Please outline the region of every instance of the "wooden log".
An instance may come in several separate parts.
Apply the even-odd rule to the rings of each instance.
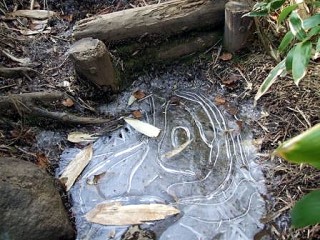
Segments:
[[[99,87],[103,89],[107,87],[111,87],[111,90],[115,92],[119,90],[119,84],[115,77],[114,70],[110,58],[109,53],[104,43],[98,39],[88,38],[84,38],[74,43],[70,48],[69,52],[70,56],[74,63],[76,72],[79,76],[86,79],[90,81]]]
[[[225,6],[225,17],[224,40],[224,48],[229,52],[235,52],[246,46],[245,45],[250,34],[252,34],[253,24],[253,19],[249,17],[242,17],[244,14],[249,12],[251,8],[247,3],[230,1]]]
[[[223,23],[224,17],[224,7],[227,0],[173,0],[167,2],[136,8],[96,16],[77,22],[73,30],[73,35],[75,39],[91,37],[109,41],[125,39],[139,37],[145,34],[159,34],[168,36],[177,34],[191,30],[207,27],[211,29]]]

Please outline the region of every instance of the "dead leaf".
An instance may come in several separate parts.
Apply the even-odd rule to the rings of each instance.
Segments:
[[[86,181],[86,183],[89,185],[97,185],[99,181],[102,177],[106,175],[106,172],[102,172],[102,173],[95,175],[94,175],[93,179],[89,179],[89,177]]]
[[[192,141],[193,140],[189,140],[179,146],[168,152],[162,155],[161,158],[165,158],[169,159],[173,157],[183,151]]]
[[[238,112],[238,110],[235,106],[228,104],[225,108],[228,113],[232,115],[236,115]]]
[[[235,74],[231,75],[228,78],[222,79],[222,84],[231,89],[232,89],[236,88],[240,80],[240,77],[237,75],[233,75]]]
[[[137,99],[135,96],[131,95],[128,101],[128,106],[131,106]]]
[[[64,170],[62,174],[59,179],[65,186],[66,187],[66,191],[69,191],[78,177],[90,161],[92,157],[93,153],[93,149],[92,145],[90,145],[80,151]]]
[[[240,133],[243,129],[243,121],[241,120],[236,120],[236,125],[237,123],[239,131]]]
[[[110,203],[103,203],[99,204],[93,209],[85,215],[86,219],[91,222],[100,224],[105,225],[125,225],[140,224],[144,222],[160,220],[164,219],[168,216],[179,214],[180,212],[179,210],[171,206],[163,204],[149,204],[127,205],[122,205],[118,202],[114,202]]]
[[[74,143],[88,142],[92,142],[96,140],[99,137],[94,136],[94,134],[90,134],[79,132],[72,132],[68,134],[67,140]]]
[[[50,164],[50,163],[47,157],[44,153],[36,153],[36,163],[39,167],[44,169],[49,168]]]
[[[232,59],[233,55],[230,53],[222,53],[224,54],[220,55],[219,59],[223,60],[224,61],[228,61]]]
[[[142,114],[141,111],[137,110],[136,110],[132,112],[133,117],[136,119],[141,119],[142,118]]]
[[[67,107],[72,107],[74,104],[73,100],[70,98],[66,98],[68,99],[64,99],[62,102],[63,105]]]
[[[125,122],[131,126],[137,131],[149,137],[157,137],[159,134],[160,132],[162,130],[148,123],[143,122],[136,119],[130,118],[124,118]]]
[[[217,105],[224,105],[226,103],[226,99],[223,97],[219,95],[217,96],[216,96],[214,100]]]
[[[134,92],[133,95],[135,98],[139,100],[145,97],[146,96],[144,92],[142,90],[138,90]]]

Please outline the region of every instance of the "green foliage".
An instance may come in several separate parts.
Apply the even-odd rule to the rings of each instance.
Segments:
[[[255,4],[252,11],[244,16],[258,17],[267,16],[270,14],[277,15],[277,22],[278,28],[286,29],[286,33],[282,39],[277,50],[276,55],[280,55],[283,59],[268,75],[260,87],[255,97],[255,102],[268,91],[272,84],[281,76],[291,73],[296,86],[305,77],[311,57],[319,57],[320,53],[320,14],[316,13],[303,20],[299,13],[300,5],[296,4],[287,4],[287,2],[283,0],[266,0],[263,2],[259,2]],[[312,0],[310,3],[314,8],[318,3]],[[285,71],[282,69],[285,62]]]
[[[291,162],[296,163],[306,163],[320,169],[320,124],[318,124],[297,136],[287,141],[282,144],[276,149],[275,154]],[[300,200],[296,203],[291,212],[292,222],[292,226],[298,228],[316,224],[320,222],[320,190],[316,190],[306,195]]]
[[[310,225],[314,225],[318,223],[320,223],[320,190],[315,190],[306,195],[300,200],[297,202],[291,212],[292,224],[293,227],[299,228],[304,227]]]

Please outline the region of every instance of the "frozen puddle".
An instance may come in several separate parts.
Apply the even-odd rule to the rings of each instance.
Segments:
[[[98,204],[104,202],[119,202],[123,205],[130,204],[160,203],[170,205],[179,209],[182,213],[159,221],[150,222],[140,225],[139,229],[146,229],[150,235],[162,240],[167,239],[175,240],[180,239],[189,240],[204,239],[253,239],[255,234],[260,231],[263,227],[259,220],[264,215],[265,205],[260,193],[264,193],[263,177],[261,167],[255,161],[255,148],[250,144],[251,140],[249,134],[241,133],[235,119],[227,116],[211,101],[212,97],[206,96],[199,91],[175,91],[169,96],[158,91],[144,100],[133,104],[132,108],[141,109],[144,116],[142,120],[156,126],[162,130],[158,138],[148,138],[127,125],[108,136],[101,137],[93,145],[94,151],[93,158],[76,182],[70,191],[77,228],[77,239],[126,239],[129,226],[105,226],[88,222],[83,216]],[[61,156],[61,169],[75,156],[79,149],[68,149]],[[122,105],[126,106],[128,95],[120,99]],[[181,153],[173,149],[181,149]]]

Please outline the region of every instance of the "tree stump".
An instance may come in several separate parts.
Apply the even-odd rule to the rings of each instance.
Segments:
[[[103,42],[97,39],[89,38],[84,38],[74,43],[70,48],[69,52],[70,56],[74,63],[76,72],[79,76],[88,80],[95,84],[97,86],[103,89],[110,88],[114,92],[118,91],[119,87],[119,83],[115,76],[114,69],[111,62],[108,50]]]
[[[224,40],[224,48],[229,52],[235,52],[239,50],[245,46],[249,35],[252,34],[253,19],[249,17],[241,17],[250,11],[249,5],[243,2],[239,2],[229,1],[225,6],[225,17]]]

